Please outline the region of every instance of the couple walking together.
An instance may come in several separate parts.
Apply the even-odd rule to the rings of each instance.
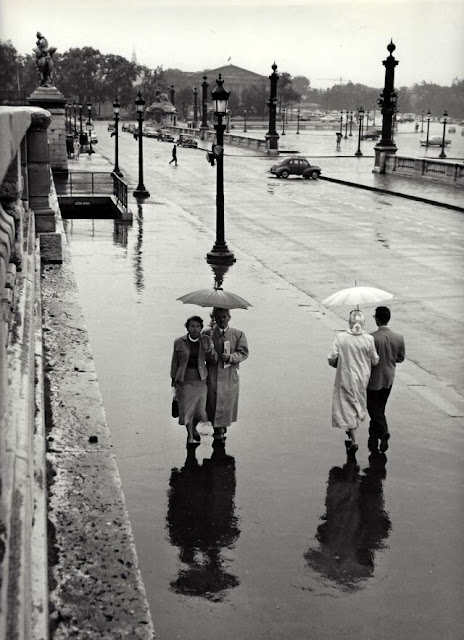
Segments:
[[[230,313],[227,309],[214,308],[213,313],[215,324],[212,330],[208,328],[203,331],[203,319],[198,316],[191,316],[185,323],[187,334],[175,339],[171,364],[171,384],[175,389],[179,410],[179,424],[187,426],[187,444],[193,444],[200,441],[200,435],[197,430],[198,423],[209,421],[214,429],[214,441],[224,442],[228,426],[237,419],[239,390],[239,364],[248,357],[248,347],[246,337],[242,331],[229,327]]]
[[[394,379],[396,364],[405,361],[405,347],[403,337],[389,329],[388,325],[391,315],[389,308],[382,306],[376,309],[374,318],[378,328],[372,335],[365,332],[364,327],[365,322],[363,314],[358,310],[351,311],[349,318],[349,329],[338,334],[335,339],[328,360],[329,364],[337,369],[334,384],[332,410],[332,427],[344,429],[349,438],[345,443],[348,454],[355,454],[358,448],[356,441],[356,430],[365,417],[367,408],[370,418],[368,447],[371,452],[386,452],[390,436],[385,415],[385,409]]]

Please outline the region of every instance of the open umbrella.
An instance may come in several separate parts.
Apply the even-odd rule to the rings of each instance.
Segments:
[[[329,296],[322,301],[322,304],[326,306],[339,306],[348,305],[353,307],[357,305],[359,309],[359,304],[373,304],[391,299],[393,298],[393,294],[377,288],[371,287],[356,286],[341,290]]]
[[[241,297],[236,294],[220,289],[202,289],[188,293],[176,299],[186,304],[194,304],[203,307],[214,307],[226,309],[246,309],[252,305]]]

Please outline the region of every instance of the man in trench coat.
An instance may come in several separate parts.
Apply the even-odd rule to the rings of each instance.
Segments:
[[[230,313],[227,309],[214,308],[213,315],[216,324],[209,336],[215,351],[210,352],[207,358],[208,374],[207,382],[208,390],[206,409],[208,417],[214,428],[214,439],[224,441],[227,427],[237,420],[239,389],[239,366],[248,356],[248,346],[246,336],[241,330],[229,327]]]

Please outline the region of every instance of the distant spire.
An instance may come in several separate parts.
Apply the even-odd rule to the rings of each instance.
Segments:
[[[132,63],[137,64],[137,58],[135,48],[135,43],[133,46],[133,50],[131,60]]]

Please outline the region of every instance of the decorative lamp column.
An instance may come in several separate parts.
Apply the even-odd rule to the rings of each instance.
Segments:
[[[448,114],[446,110],[443,113],[443,130],[442,139],[441,152],[438,157],[441,158],[445,158],[447,157],[444,151],[445,147],[445,141],[446,127]]]
[[[296,133],[299,134],[300,134],[300,109],[298,109],[297,112],[297,129]]]
[[[392,156],[396,153],[397,148],[393,140],[392,133],[393,116],[396,112],[397,104],[397,95],[394,88],[394,79],[395,67],[399,64],[392,54],[396,47],[392,41],[387,47],[389,55],[382,63],[385,67],[385,75],[384,88],[377,102],[381,108],[382,118],[382,132],[380,141],[375,147],[375,161],[374,172],[385,173],[386,163],[387,156]]]
[[[138,155],[139,173],[139,179],[137,188],[133,192],[134,197],[139,198],[146,198],[150,196],[149,192],[146,189],[143,182],[143,135],[142,126],[144,115],[144,109],[145,101],[142,97],[141,91],[139,91],[135,101],[138,123],[138,143],[139,151]]]
[[[244,109],[244,127],[243,132],[247,133],[247,111],[248,110]]]
[[[427,114],[427,124],[426,143],[426,148],[428,148],[429,144],[429,131],[430,127],[431,113],[430,109],[428,109]]]
[[[363,155],[361,151],[361,134],[362,126],[364,115],[364,111],[361,105],[358,110],[359,129],[358,130],[358,148],[354,155],[359,157]]]
[[[347,139],[348,137],[348,110],[346,110],[345,127],[345,132],[344,139]]]
[[[113,104],[114,118],[115,131],[114,129],[115,143],[115,160],[114,173],[119,176],[123,175],[119,167],[118,161],[119,151],[118,144],[119,133],[118,129],[120,108],[120,104],[117,98]]]
[[[213,126],[216,130],[216,142],[212,149],[217,165],[216,175],[217,179],[216,184],[216,240],[212,249],[207,255],[207,263],[213,263],[231,264],[236,261],[233,254],[228,248],[225,239],[224,208],[224,176],[223,171],[224,149],[224,133],[225,127],[222,120],[227,113],[227,104],[230,93],[224,89],[221,74],[219,74],[215,87],[212,92],[212,97],[214,108],[214,112],[217,117],[217,123]]]
[[[423,133],[424,129],[423,130],[424,120],[424,112],[422,109],[421,116],[421,127],[420,132]]]
[[[278,145],[279,135],[276,130],[277,92],[277,83],[280,76],[276,73],[277,67],[275,63],[272,65],[273,73],[269,76],[270,84],[270,97],[268,102],[269,114],[269,129],[265,136],[267,144],[268,153],[274,154],[278,154]]]
[[[207,77],[208,76],[204,75],[202,85],[202,120],[200,128],[200,138],[203,139],[205,138],[205,131],[208,130],[207,113],[207,90],[209,85],[207,81]]]
[[[193,125],[193,128],[197,129],[198,123],[198,92],[196,87],[195,86],[193,90],[194,104]]]
[[[76,121],[77,115],[77,111],[76,109],[77,105],[75,101],[73,103],[73,113],[74,125],[74,129],[73,133],[76,133],[77,129]]]
[[[170,100],[172,105],[175,106],[175,92],[174,85],[171,85],[170,90]]]
[[[89,100],[87,103],[88,115],[87,129],[88,133],[88,154],[90,155],[94,153],[94,151],[92,147],[92,135],[93,125],[91,120],[92,108],[92,104]]]
[[[350,128],[349,137],[352,137],[352,133],[353,119],[353,111],[350,111]]]
[[[83,128],[82,113],[83,105],[81,100],[80,100],[78,105],[79,109],[79,143],[82,151],[82,146],[85,144]]]
[[[285,135],[285,123],[286,109],[283,109],[282,114],[282,136]]]
[[[339,130],[340,135],[343,135],[343,110],[341,110],[340,113],[340,132]]]

